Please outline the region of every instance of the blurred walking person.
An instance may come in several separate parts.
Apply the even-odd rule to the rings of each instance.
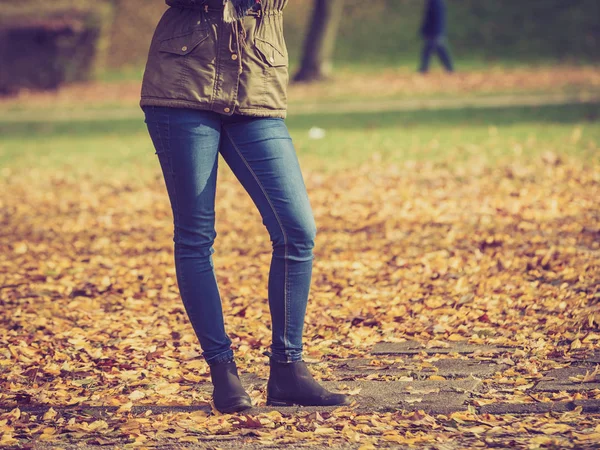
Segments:
[[[419,71],[422,73],[428,73],[430,61],[432,53],[437,53],[446,70],[450,73],[454,71],[452,60],[447,44],[446,32],[447,22],[446,18],[447,14],[445,0],[428,0],[423,19],[421,30],[421,34],[425,42],[421,58],[421,63]]]

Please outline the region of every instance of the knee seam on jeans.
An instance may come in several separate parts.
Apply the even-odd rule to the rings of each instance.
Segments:
[[[224,130],[226,135],[236,152],[242,160],[250,172],[263,193],[276,218],[284,238],[284,319],[284,345],[287,345],[288,312],[288,297],[289,299],[288,290],[288,237],[281,220],[272,202],[258,177],[249,164],[228,132]]]

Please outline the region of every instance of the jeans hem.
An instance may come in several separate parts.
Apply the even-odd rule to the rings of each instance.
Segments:
[[[302,361],[302,354],[289,355],[289,354],[280,355],[276,354],[271,354],[270,358],[274,361],[278,363],[292,363]]]
[[[209,358],[204,357],[206,361],[209,366],[212,366],[218,364],[232,362],[234,361],[234,355],[233,351],[230,349],[226,351]]]

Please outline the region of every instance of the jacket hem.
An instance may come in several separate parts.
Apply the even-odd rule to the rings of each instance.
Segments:
[[[240,114],[258,117],[266,117],[281,118],[285,119],[287,115],[287,110],[272,110],[268,109],[246,108],[242,109],[237,107],[235,111]]]
[[[187,100],[175,99],[165,99],[150,97],[142,97],[139,103],[140,107],[147,106],[156,106],[180,108],[187,108],[212,111],[217,113],[224,114],[221,110],[216,110],[208,103],[201,103]],[[278,109],[246,108],[235,108],[234,113],[251,116],[258,117],[280,118],[285,119],[288,111],[284,109]]]

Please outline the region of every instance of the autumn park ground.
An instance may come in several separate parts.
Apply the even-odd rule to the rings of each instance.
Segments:
[[[151,448],[406,448],[597,448],[600,444],[600,76],[598,67],[486,69],[450,76],[435,72],[426,78],[391,69],[375,74],[341,72],[335,82],[291,87],[288,125],[301,161],[318,228],[313,282],[305,331],[305,357],[315,377],[333,389],[353,395],[354,404],[341,408],[267,408],[265,402],[270,321],[266,298],[270,243],[255,207],[223,163],[219,176],[215,264],[229,332],[243,379],[256,407],[245,414],[223,415],[211,409],[209,375],[178,295],[173,264],[171,212],[156,158],[137,106],[139,83],[119,79],[69,87],[52,94],[27,93],[0,101],[0,448]]]

